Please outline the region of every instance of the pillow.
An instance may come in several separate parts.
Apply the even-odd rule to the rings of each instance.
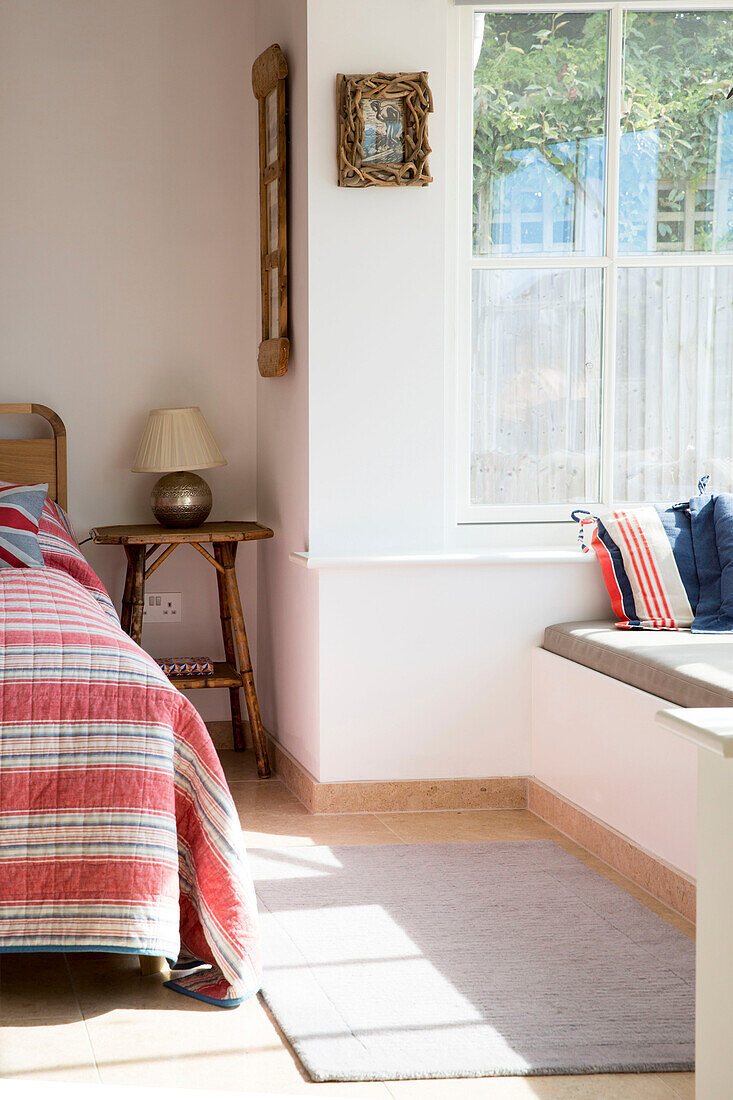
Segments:
[[[117,615],[104,585],[85,557],[76,540],[70,520],[65,511],[55,502],[47,498],[40,518],[38,540],[46,567],[64,571],[89,590],[108,612],[117,620]]]
[[[699,590],[693,545],[689,503],[674,506],[648,505],[626,509],[609,509],[598,516],[579,511],[571,513],[580,526],[579,538],[585,552],[594,551],[599,562],[618,626],[622,628],[679,630],[691,628],[699,596]]]
[[[700,585],[700,596],[691,630],[695,633],[717,633],[733,631],[733,494],[712,495],[704,494],[690,500],[693,543]]]
[[[65,564],[61,564],[56,560],[61,555],[65,557],[69,556],[82,562],[86,561],[78,544],[69,518],[65,511],[54,501],[47,497],[40,517],[38,538],[45,564],[57,568],[65,568]]]
[[[47,483],[28,486],[10,485],[0,489],[0,569],[18,567],[42,567],[44,563],[38,540],[38,527],[48,489]]]
[[[113,621],[119,626],[119,617],[104,585],[84,556],[76,540],[71,522],[63,508],[46,496],[41,511],[37,537],[41,558],[37,565],[65,572],[87,589]],[[12,488],[44,488],[47,493],[46,486],[23,487],[13,486],[0,480],[0,490]],[[0,561],[0,567],[6,564]]]

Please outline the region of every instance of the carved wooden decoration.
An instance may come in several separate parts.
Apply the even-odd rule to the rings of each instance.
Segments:
[[[258,102],[259,134],[261,307],[262,338],[258,353],[258,368],[263,377],[278,377],[286,374],[289,358],[287,276],[286,122],[286,80],[288,73],[287,62],[278,45],[274,44],[257,57],[252,68],[252,87]]]
[[[356,187],[377,186],[424,186],[432,182],[428,164],[430,150],[427,134],[428,114],[434,109],[427,72],[409,73],[358,75],[339,74],[337,80],[338,114],[338,182],[340,186]]]

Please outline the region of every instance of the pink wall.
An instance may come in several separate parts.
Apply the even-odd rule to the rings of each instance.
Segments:
[[[257,387],[257,494],[259,518],[276,530],[276,539],[259,547],[258,572],[258,603],[259,619],[257,683],[264,724],[315,775],[319,770],[318,698],[318,636],[317,579],[288,563],[289,551],[307,545],[309,517],[309,316],[307,12],[306,0],[268,0],[255,5],[255,54],[277,41],[289,63],[289,267],[291,356],[287,375],[280,379],[259,379]]]
[[[133,475],[129,469],[148,408],[158,405],[200,404],[229,463],[209,474],[215,500],[212,518],[247,518],[256,512],[256,458],[257,240],[255,103],[250,84],[254,11],[252,0],[3,0],[0,4],[0,333],[0,376],[4,401],[40,401],[58,410],[69,432],[70,511],[82,537],[90,525],[149,520],[147,498],[154,476]],[[152,578],[151,589],[184,591],[183,621],[180,627],[147,629],[144,644],[154,652],[207,652],[219,645],[215,585],[210,570],[184,547]],[[240,555],[240,576],[253,642],[256,622],[256,549],[246,546]],[[121,594],[123,556],[118,549],[92,548],[89,555],[117,599]],[[211,718],[227,715],[226,692],[199,692],[194,700]]]

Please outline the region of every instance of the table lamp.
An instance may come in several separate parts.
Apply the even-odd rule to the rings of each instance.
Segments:
[[[197,526],[205,521],[212,507],[212,492],[204,479],[190,471],[222,466],[226,463],[199,407],[151,409],[135,458],[132,471],[163,473],[151,491],[151,507],[158,522],[164,526],[188,528]]]

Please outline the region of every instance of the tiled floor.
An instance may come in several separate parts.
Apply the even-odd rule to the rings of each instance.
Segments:
[[[306,1082],[264,1006],[256,999],[226,1013],[175,995],[162,988],[163,975],[141,978],[136,959],[119,956],[30,955],[0,956],[0,1077],[20,1081],[47,1080],[231,1090],[240,1092],[381,1100],[639,1100],[689,1100],[695,1095],[693,1074],[608,1075],[579,1077],[523,1078],[318,1085]],[[278,780],[257,782],[250,754],[221,753],[249,846],[376,844],[551,838],[691,936],[693,927],[525,810],[490,810],[311,816]]]

